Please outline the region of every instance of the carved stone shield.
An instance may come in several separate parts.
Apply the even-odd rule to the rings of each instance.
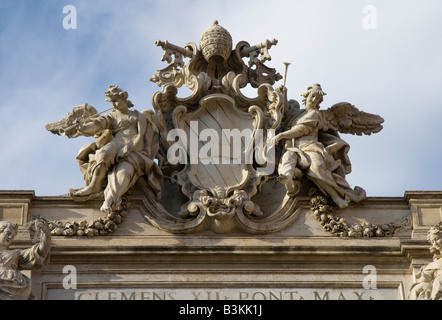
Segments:
[[[189,160],[184,170],[176,174],[177,180],[183,188],[183,192],[192,198],[196,190],[208,190],[215,196],[224,198],[230,195],[233,190],[241,190],[249,183],[253,168],[249,165],[253,164],[253,137],[255,132],[261,129],[263,113],[259,107],[251,107],[248,113],[239,109],[231,97],[221,94],[213,94],[203,98],[200,103],[200,107],[191,113],[184,107],[178,107],[173,114],[173,121],[176,127],[185,131],[187,143],[185,147]]]

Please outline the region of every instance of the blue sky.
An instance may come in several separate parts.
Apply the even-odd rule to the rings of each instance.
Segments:
[[[249,1],[206,0],[202,1],[84,1],[63,1],[3,0],[0,5],[0,143],[3,153],[0,159],[0,190],[35,190],[37,196],[64,195],[70,187],[78,188],[84,185],[75,157],[79,148],[92,138],[72,139],[53,135],[45,130],[45,124],[61,119],[76,105],[87,102],[102,111],[110,106],[103,98],[108,85],[115,84],[127,91],[137,110],[150,109],[152,94],[160,89],[148,78],[167,64],[161,62],[162,50],[154,45],[156,39],[166,40],[181,46],[189,42],[199,43],[200,35],[216,20],[231,33],[234,43],[244,40],[253,45],[274,37],[280,42],[269,51],[273,59],[266,64],[283,72],[283,61],[291,61],[287,81],[289,97],[301,101],[300,94],[311,84],[320,83],[326,94],[322,109],[341,101],[349,101],[364,111],[381,115],[385,119],[384,128],[380,133],[370,136],[341,135],[352,146],[349,153],[354,171],[346,178],[352,186],[363,186],[369,196],[402,196],[406,190],[442,190],[442,124],[442,18],[442,2],[438,0],[416,1],[381,0]],[[63,8],[71,4],[77,9],[77,30],[63,29]],[[367,4],[376,8],[376,29],[366,29],[363,25]]]

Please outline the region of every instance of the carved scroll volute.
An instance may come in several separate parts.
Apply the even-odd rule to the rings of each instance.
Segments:
[[[172,44],[167,41],[162,41],[158,40],[154,43],[158,46],[162,47],[164,51],[161,61],[166,61],[170,64],[161,70],[157,70],[155,74],[148,79],[156,84],[161,87],[167,84],[172,84],[178,88],[182,86],[185,82],[185,75],[182,69],[185,65],[183,58],[186,57],[188,58],[193,56],[192,48],[183,48]],[[173,55],[175,57],[172,62]]]
[[[149,213],[146,218],[159,228],[173,232],[189,232],[207,229],[223,233],[238,228],[251,232],[267,232],[271,230],[279,230],[293,221],[297,217],[290,214],[296,206],[295,199],[288,198],[277,212],[264,214],[259,207],[252,199],[274,171],[274,166],[267,161],[265,144],[269,134],[278,128],[282,120],[286,98],[285,90],[275,89],[271,86],[282,77],[275,70],[263,64],[271,58],[268,51],[277,41],[266,41],[253,46],[244,41],[239,42],[233,50],[228,32],[216,23],[202,34],[199,48],[192,42],[180,47],[165,42],[161,43],[165,53],[162,59],[172,64],[160,71],[166,77],[153,79],[162,87],[161,92],[155,93],[152,101],[162,127],[162,140],[166,151],[177,149],[186,150],[184,154],[187,161],[170,168],[170,183],[179,185],[179,191],[188,198],[180,203],[181,212],[174,211],[176,218],[170,217],[153,199],[149,199]],[[240,139],[242,158],[235,162],[232,157],[225,158],[223,154],[219,162],[203,162],[209,158],[207,150],[223,150],[225,144],[221,141],[226,134],[223,130],[237,130],[240,136],[248,138],[247,143]],[[252,98],[245,97],[241,91],[248,84],[257,89],[257,96]],[[183,83],[193,92],[186,98],[177,98],[178,89]],[[169,141],[165,136],[175,129],[181,132],[184,137]],[[216,138],[206,140],[203,135],[211,131]],[[191,146],[192,134],[196,134],[196,148]],[[187,64],[181,65],[182,58],[191,58]],[[228,146],[231,155],[235,147]],[[190,158],[198,156],[196,161]]]

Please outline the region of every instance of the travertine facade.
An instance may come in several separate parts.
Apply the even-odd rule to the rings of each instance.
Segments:
[[[404,197],[388,198],[369,198],[359,203],[353,203],[338,213],[350,224],[366,221],[380,225],[409,218],[410,225],[405,224],[394,235],[385,237],[341,237],[326,231],[310,208],[309,198],[300,198],[297,217],[291,226],[281,232],[263,235],[253,235],[243,232],[220,234],[209,231],[192,234],[172,234],[152,226],[145,215],[146,206],[137,186],[130,197],[131,206],[124,220],[111,235],[90,237],[53,237],[50,262],[46,267],[32,271],[33,295],[38,299],[220,299],[227,297],[241,299],[365,299],[406,299],[420,269],[431,262],[433,256],[427,238],[427,231],[441,220],[442,192],[406,192]],[[1,219],[19,224],[19,236],[10,248],[29,248],[33,240],[20,231],[30,216],[42,216],[49,220],[59,219],[63,217],[62,221],[85,220],[92,221],[102,216],[100,201],[76,202],[68,197],[35,197],[31,191],[2,191],[0,202]],[[76,275],[76,289],[72,288],[73,275]]]
[[[234,47],[229,32],[216,22],[202,34],[199,46],[191,42],[182,47],[161,40],[155,43],[164,49],[163,59],[170,64],[150,78],[162,88],[152,96],[153,110],[138,111],[129,99],[129,93],[112,84],[104,94],[113,107],[100,113],[87,103],[77,106],[62,119],[48,124],[45,128],[52,133],[69,137],[92,136],[97,139],[79,150],[77,159],[86,186],[69,190],[65,197],[35,197],[33,191],[3,191],[0,195],[0,219],[23,226],[34,217],[48,223],[53,242],[49,265],[39,270],[32,270],[32,292],[37,299],[253,299],[394,299],[439,297],[439,261],[428,264],[431,257],[426,233],[441,221],[442,192],[406,192],[403,198],[368,198],[362,187],[351,188],[345,178],[351,171],[349,146],[339,134],[371,135],[383,129],[381,116],[362,111],[349,102],[339,102],[328,108],[321,108],[326,95],[319,83],[312,84],[302,95],[304,108],[295,100],[289,98],[286,86],[272,87],[283,76],[263,63],[271,59],[269,49],[278,43],[274,38],[253,46],[242,40]],[[440,254],[439,239],[433,228],[428,239],[434,251]],[[184,85],[193,92],[187,98],[177,97],[178,89]],[[249,98],[241,91],[248,85],[256,89],[256,97]],[[30,241],[23,236],[14,245],[18,247],[31,246]]]

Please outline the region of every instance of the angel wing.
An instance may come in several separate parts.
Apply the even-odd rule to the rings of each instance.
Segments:
[[[335,104],[327,110],[320,110],[323,120],[323,130],[326,131],[330,129],[344,133],[360,135],[364,134],[369,135],[376,133],[382,130],[383,126],[381,125],[384,121],[384,119],[378,115],[368,113],[361,111],[353,105],[347,102],[342,102]]]
[[[153,110],[147,109],[145,110],[142,111],[142,112],[147,118],[150,124],[155,132],[158,132],[159,130],[155,116],[155,114]]]
[[[63,118],[58,121],[46,124],[45,128],[49,131],[54,134],[60,135],[61,130],[65,130],[65,135],[69,137],[69,138],[73,138],[77,137],[81,135],[79,131],[75,127],[75,121],[82,120],[89,118],[94,115],[97,114],[97,110],[92,106],[86,103],[79,105],[75,106],[71,112],[70,112]],[[67,131],[66,128],[70,128]]]

